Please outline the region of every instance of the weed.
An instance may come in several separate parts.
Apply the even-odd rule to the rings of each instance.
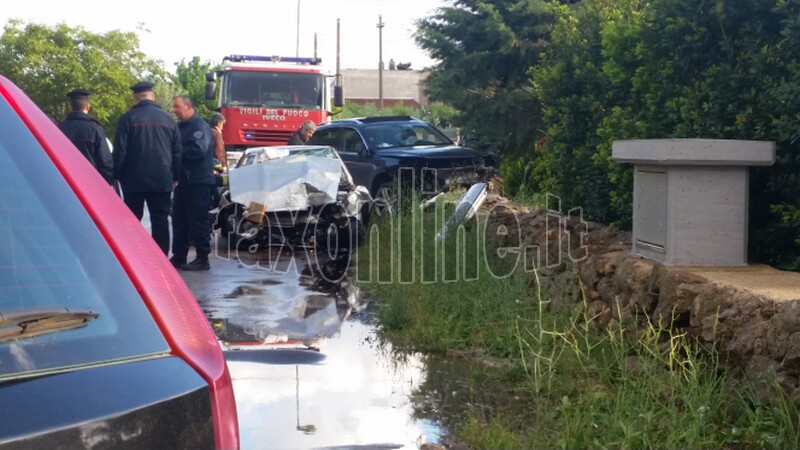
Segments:
[[[380,298],[377,313],[380,332],[398,347],[443,355],[464,354],[482,355],[471,362],[481,370],[463,370],[448,376],[465,378],[470,394],[462,398],[464,414],[450,428],[454,439],[475,448],[800,448],[799,408],[773,382],[770,399],[764,400],[755,386],[721,365],[715,349],[704,349],[684,334],[644,319],[634,331],[618,322],[602,331],[595,328],[584,297],[576,299],[578,313],[552,313],[550,300],[543,297],[539,275],[511,270],[506,278],[495,277],[483,264],[494,250],[480,234],[481,227],[476,224],[463,225],[437,244],[432,238],[444,222],[446,205],[438,205],[429,212],[389,218],[378,225],[371,241],[357,252],[358,271],[377,273],[374,266],[379,264],[382,278],[363,280]],[[501,358],[508,363],[491,366],[492,358]],[[475,388],[486,383],[494,384],[495,389]],[[492,392],[495,398],[476,394]],[[527,401],[509,401],[509,396]],[[437,390],[428,383],[423,388]]]

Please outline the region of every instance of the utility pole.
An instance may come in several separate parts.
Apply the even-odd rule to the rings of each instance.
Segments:
[[[385,24],[382,20],[382,16],[379,14],[379,21],[377,27],[379,30],[379,106],[380,110],[384,108],[383,88],[383,70],[382,47],[382,30]]]
[[[337,17],[336,26],[336,70],[334,88],[334,99],[333,106],[340,107],[344,107],[344,92],[342,84],[342,77],[340,69],[340,19]]]
[[[335,85],[340,87],[342,83],[340,67],[340,20],[341,19],[337,18],[336,25],[336,72]]]
[[[299,57],[299,49],[300,27],[300,0],[297,0],[297,15],[296,36],[296,57]]]

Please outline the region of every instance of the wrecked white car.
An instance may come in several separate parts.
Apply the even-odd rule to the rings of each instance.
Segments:
[[[344,250],[351,251],[360,243],[364,227],[363,219],[373,200],[365,187],[354,185],[351,175],[335,150],[328,146],[276,146],[272,147],[258,147],[247,149],[233,170],[228,173],[228,188],[222,195],[212,224],[238,248],[257,246],[287,246],[292,250],[302,246],[327,250],[332,255]]]

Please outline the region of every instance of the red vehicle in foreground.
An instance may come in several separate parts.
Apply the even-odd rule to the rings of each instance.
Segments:
[[[239,447],[238,420],[230,375],[217,340],[197,302],[168,260],[113,190],[44,113],[23,92],[4,77],[0,78],[0,297],[0,448],[203,448],[234,449]]]

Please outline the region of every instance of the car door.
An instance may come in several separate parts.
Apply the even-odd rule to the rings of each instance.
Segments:
[[[354,127],[334,127],[318,130],[310,139],[309,144],[318,145],[328,145],[335,148],[347,167],[356,185],[362,185],[370,189],[377,174],[381,172],[383,164],[372,157],[361,134]]]

